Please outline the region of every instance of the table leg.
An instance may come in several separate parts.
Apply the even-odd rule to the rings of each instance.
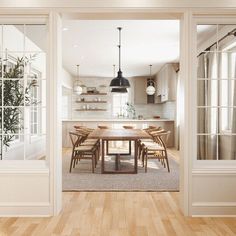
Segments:
[[[104,151],[105,145],[104,146],[105,142],[106,141],[102,140],[102,151],[101,164],[101,172],[103,175],[104,171],[105,159],[104,161],[105,156],[104,153],[105,155]]]
[[[116,154],[115,159],[115,168],[116,170],[120,170],[120,154]]]
[[[134,147],[135,145],[134,156],[134,172],[137,173],[138,171],[138,141],[136,140],[134,140],[134,145],[135,143]]]

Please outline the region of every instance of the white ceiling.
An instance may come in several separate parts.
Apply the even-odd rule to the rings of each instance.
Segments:
[[[123,27],[122,32],[122,64],[121,68],[125,77],[149,75],[149,64],[153,64],[152,71],[154,75],[165,63],[172,62],[177,62],[179,58],[179,21],[175,20],[87,20],[63,20],[63,27],[69,30],[62,30],[62,40],[63,65],[72,75],[76,75],[76,65],[80,63],[80,76],[90,76],[113,77],[113,63],[118,69],[118,32],[117,27]]]

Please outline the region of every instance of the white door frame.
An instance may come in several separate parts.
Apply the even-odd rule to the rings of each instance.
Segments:
[[[182,211],[186,215],[190,215],[189,208],[190,203],[189,200],[189,186],[191,186],[190,169],[189,170],[190,160],[185,156],[190,156],[189,135],[189,130],[185,127],[191,127],[190,122],[189,113],[184,111],[189,108],[188,98],[189,94],[189,83],[188,78],[192,78],[188,75],[192,72],[189,69],[190,63],[189,58],[191,55],[189,52],[190,43],[189,42],[191,38],[191,31],[189,31],[191,24],[190,22],[192,14],[185,10],[168,10],[164,11],[158,10],[143,10],[141,13],[137,12],[130,13],[129,10],[123,9],[116,15],[117,11],[113,16],[111,9],[109,13],[98,9],[92,12],[88,11],[84,11],[80,13],[75,10],[72,12],[68,12],[63,16],[67,19],[78,19],[76,20],[85,19],[103,19],[107,20],[124,19],[130,20],[157,19],[175,19],[180,21],[180,76],[181,102],[180,129],[180,151],[181,155],[180,162],[180,203]]]
[[[141,18],[155,19],[160,13],[164,19],[164,16],[176,15],[180,19],[181,27],[181,46],[180,65],[181,69],[180,73],[181,100],[180,137],[181,146],[180,171],[180,190],[181,206],[182,210],[185,215],[192,215],[192,155],[193,151],[192,146],[193,135],[192,128],[193,116],[191,108],[192,104],[189,100],[191,97],[192,85],[189,79],[194,78],[194,72],[192,63],[192,19],[193,13],[216,14],[222,14],[235,13],[235,7],[228,10],[214,9],[208,10],[201,8],[195,10],[190,8],[186,9],[180,8],[164,8],[160,7],[156,8],[151,8],[139,7],[138,9],[124,8],[111,8],[107,9],[99,8],[71,8],[66,9],[68,15],[73,14],[79,14],[76,16],[85,18],[89,16],[97,18],[107,17],[107,19],[134,19]],[[38,10],[34,8],[10,8],[0,9],[0,16],[8,14],[17,15],[17,14],[26,15],[49,15],[49,30],[50,41],[49,62],[50,84],[48,90],[50,94],[50,99],[49,103],[50,109],[49,124],[48,129],[50,136],[49,150],[50,154],[49,159],[49,179],[50,199],[48,215],[57,215],[61,209],[61,195],[62,197],[61,186],[62,175],[61,168],[61,127],[60,106],[61,84],[60,71],[62,66],[61,63],[61,20],[60,13],[64,13],[62,8],[52,10],[48,8],[42,8]],[[8,168],[4,168],[0,168],[0,174],[8,172]],[[23,202],[20,209],[28,207]],[[25,215],[33,214],[37,216],[37,211]],[[46,209],[43,215],[46,215]],[[12,166],[8,167],[12,170]],[[30,172],[34,172],[33,168]],[[14,174],[14,169],[12,173]],[[0,205],[1,208],[1,200]]]

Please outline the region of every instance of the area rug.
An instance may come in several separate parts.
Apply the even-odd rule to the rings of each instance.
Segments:
[[[91,160],[82,160],[73,168],[71,173],[69,173],[70,157],[70,153],[68,150],[63,156],[63,174],[62,185],[63,191],[179,191],[179,165],[169,153],[169,158],[170,172],[167,171],[167,168],[164,168],[158,160],[152,160],[152,159],[148,161],[148,169],[147,174],[139,161],[138,168],[138,174],[101,174],[101,169],[100,160],[95,170],[95,173],[92,173],[91,168]],[[129,156],[121,157],[121,168],[124,169],[126,168],[129,169],[133,167],[133,158]],[[114,156],[106,157],[106,166],[108,170],[114,168]]]

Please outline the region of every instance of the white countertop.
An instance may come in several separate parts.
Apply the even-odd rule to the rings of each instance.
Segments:
[[[135,119],[120,119],[116,118],[112,119],[113,118],[109,119],[101,119],[103,118],[91,119],[82,118],[80,119],[64,119],[61,121],[66,122],[174,122],[174,120],[162,118],[156,119],[141,119],[143,120]]]

